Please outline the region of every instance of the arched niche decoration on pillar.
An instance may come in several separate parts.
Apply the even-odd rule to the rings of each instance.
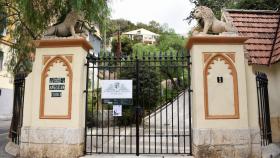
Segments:
[[[41,75],[41,85],[40,106],[40,119],[71,119],[72,99],[72,82],[73,74],[71,66],[72,60],[72,56],[71,55],[67,56],[43,56],[43,65],[45,65]]]
[[[235,60],[235,53],[203,53],[204,61],[204,97],[205,119],[240,119],[239,112],[239,106],[238,85],[237,72],[234,64]]]

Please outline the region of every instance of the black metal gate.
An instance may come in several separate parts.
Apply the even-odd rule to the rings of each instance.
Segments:
[[[106,53],[96,56],[88,54],[87,59],[87,70],[86,95],[85,150],[85,154],[91,154],[95,153],[102,154],[184,154],[192,155],[192,148],[191,117],[190,82],[190,54],[183,51],[175,53],[136,53],[118,58],[111,53]],[[100,84],[101,80],[133,80],[133,99],[101,99],[101,88]],[[116,117],[112,116],[112,110],[115,105],[121,105],[122,109],[122,116]]]
[[[22,72],[15,75],[14,84],[14,92],[13,109],[13,113],[10,130],[10,137],[14,143],[19,144],[20,142],[20,134],[22,125],[23,113],[24,97],[25,85],[25,81],[26,73]]]
[[[258,72],[256,76],[257,85],[258,103],[259,119],[259,123],[261,134],[261,145],[264,146],[265,146],[271,143],[272,141],[272,137],[270,119],[269,101],[268,92],[268,80],[266,74]]]

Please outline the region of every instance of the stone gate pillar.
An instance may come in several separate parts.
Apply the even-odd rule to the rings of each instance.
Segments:
[[[26,84],[24,105],[23,122],[21,133],[20,153],[21,157],[77,157],[83,155],[85,111],[84,96],[83,90],[85,90],[86,74],[86,68],[84,65],[86,61],[86,56],[91,46],[85,39],[79,38],[74,39],[58,39],[40,40],[36,41],[36,51],[35,60],[33,64],[32,73],[30,73],[26,79]]]
[[[247,62],[245,62],[243,45],[247,38],[235,36],[223,36],[210,35],[206,36],[194,36],[189,39],[187,46],[190,50],[192,63],[191,67],[192,73],[191,83],[193,91],[192,96],[193,148],[193,152],[196,157],[261,157],[260,139],[257,114],[257,103],[254,78],[252,71]]]

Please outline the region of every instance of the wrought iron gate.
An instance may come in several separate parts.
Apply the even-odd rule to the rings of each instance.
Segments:
[[[14,143],[19,144],[20,142],[20,134],[22,125],[23,113],[24,97],[25,85],[25,81],[26,73],[19,73],[15,75],[14,84],[14,92],[13,109],[13,113],[10,130],[10,137]]]
[[[261,145],[264,146],[265,146],[271,143],[272,141],[272,137],[270,119],[269,101],[268,92],[268,80],[266,74],[258,72],[256,76],[257,86],[258,102],[259,120],[259,124],[261,132]]]
[[[113,53],[107,53],[96,56],[88,54],[87,59],[87,68],[86,97],[85,148],[85,154],[92,154],[94,153],[105,154],[186,154],[191,155],[192,135],[191,130],[190,69],[190,55],[184,51],[175,53],[140,53],[124,56],[120,58],[115,57]],[[101,99],[101,89],[100,80],[133,80],[133,99]],[[116,105],[121,105],[122,109],[122,116],[116,117],[112,116],[112,109]]]

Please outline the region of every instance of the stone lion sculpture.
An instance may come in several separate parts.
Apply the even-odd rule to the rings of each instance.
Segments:
[[[52,26],[45,32],[44,36],[53,36],[62,37],[75,36],[79,36],[76,33],[75,28],[77,31],[77,27],[76,25],[79,21],[83,21],[83,17],[82,13],[81,13],[77,11],[71,10],[66,16],[66,17],[62,23]]]
[[[237,30],[235,27],[228,23],[218,20],[214,15],[213,11],[209,8],[205,6],[200,6],[196,7],[193,14],[195,18],[203,29],[202,33],[207,35],[208,31],[212,31],[213,33],[232,32],[237,32]],[[196,27],[193,31],[193,34],[198,34],[199,32]]]

